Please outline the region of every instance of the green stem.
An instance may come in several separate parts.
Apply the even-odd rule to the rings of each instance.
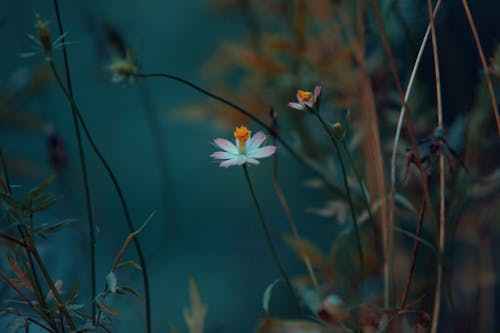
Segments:
[[[53,281],[40,256],[35,246],[34,242],[30,245],[31,249],[30,252],[31,252],[41,271],[46,280],[50,290],[52,291],[53,295],[59,306],[59,309],[65,317],[71,329],[75,331],[76,327],[72,318],[66,308],[65,304],[55,286]]]
[[[318,111],[314,110],[313,112],[316,116],[329,136],[335,148],[339,162],[340,162],[343,178],[344,185],[349,205],[352,218],[353,225],[359,257],[361,276],[362,280],[364,276],[364,266],[362,246],[359,230],[357,222],[355,208],[351,197],[346,170],[342,155],[337,140],[333,135],[329,127]]]
[[[53,62],[51,60],[49,63],[57,82],[72,107],[75,111],[81,126],[92,148],[103,166],[106,170],[114,186],[119,198],[125,217],[126,222],[130,233],[135,231],[123,193],[119,184],[114,174],[106,160],[103,156],[95,143],[77,106],[73,98],[69,94],[62,82],[59,74]],[[146,316],[147,332],[151,333],[150,297],[149,288],[148,275],[144,257],[141,246],[137,237],[133,241],[139,260],[142,271],[143,280],[144,284],[145,300]]]
[[[170,79],[184,84],[211,98],[216,100],[243,114],[254,121],[259,125],[269,131],[273,130],[262,120],[248,111],[237,105],[200,87],[193,83],[180,77],[165,73],[158,73],[144,74],[140,73],[135,76],[139,78],[147,78],[160,77]],[[283,147],[299,161],[305,166],[314,172],[322,181],[333,194],[347,200],[346,194],[340,189],[321,171],[312,164],[305,156],[293,149],[291,145],[280,136],[278,134],[276,138]]]
[[[375,241],[377,253],[378,262],[382,262],[381,256],[382,254],[382,246],[374,217],[373,217],[369,198],[361,179],[360,175],[355,166],[354,161],[345,141],[346,140],[341,140],[343,148],[347,155],[349,162],[354,173],[363,196],[363,204],[364,204],[369,216],[373,230]]]
[[[246,180],[250,190],[253,201],[257,210],[260,222],[265,234],[266,240],[271,251],[273,257],[282,277],[285,281],[288,287],[294,301],[297,311],[300,315],[301,311],[298,299],[288,276],[279,258],[276,248],[272,239],[270,231],[267,223],[264,218],[262,210],[258,201],[250,178],[246,164],[244,164],[243,168],[245,175]]]
[[[93,301],[96,296],[96,259],[95,248],[96,244],[95,237],[95,229],[88,178],[87,170],[81,133],[75,109],[72,106],[72,117],[74,130],[76,135],[79,157],[84,188],[85,200],[87,213],[89,234],[89,241],[91,272],[91,295],[90,302],[92,314],[92,321],[95,325],[95,305]],[[64,30],[63,27],[57,0],[54,0],[53,3],[58,25],[59,33],[61,37],[63,58],[66,78],[67,88],[69,94],[73,99],[73,93],[67,50],[65,46]]]

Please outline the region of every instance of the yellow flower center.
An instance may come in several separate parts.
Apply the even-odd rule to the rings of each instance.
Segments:
[[[300,100],[305,101],[309,101],[312,97],[312,93],[307,91],[299,90],[297,90],[297,96],[298,96]]]
[[[240,154],[244,154],[246,151],[246,143],[249,138],[251,134],[251,131],[246,128],[246,127],[242,125],[243,126],[237,127],[234,133],[234,137],[238,140],[239,146],[239,150]]]

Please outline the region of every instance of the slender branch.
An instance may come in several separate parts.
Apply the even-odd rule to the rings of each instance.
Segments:
[[[32,318],[27,318],[27,322],[28,321],[50,333],[52,333],[56,332],[56,331],[48,327],[36,320]],[[2,308],[0,311],[11,314],[17,316],[23,316],[25,315],[11,308]]]
[[[25,249],[27,249],[27,245],[23,242],[10,235],[6,233],[0,232],[0,238],[2,238],[14,243],[20,246]]]
[[[359,229],[357,222],[355,208],[351,197],[346,170],[342,155],[336,139],[333,135],[330,129],[325,121],[317,110],[315,110],[314,113],[318,119],[329,136],[335,148],[337,155],[337,157],[340,163],[342,172],[344,185],[347,196],[351,214],[356,242],[359,258],[360,267],[361,279],[362,280],[364,276],[364,263],[362,246]]]
[[[75,111],[81,126],[94,152],[106,170],[114,186],[124,213],[126,222],[130,233],[135,231],[130,215],[126,201],[120,186],[114,174],[106,160],[101,153],[94,141],[78,108],[73,98],[69,94],[62,82],[59,74],[53,62],[51,60],[49,63],[56,80],[71,106]],[[151,333],[150,297],[148,275],[144,257],[138,237],[135,237],[133,241],[142,269],[143,280],[144,284],[145,300],[146,316],[147,332]]]
[[[227,100],[208,91],[189,81],[180,77],[165,73],[156,73],[146,74],[140,73],[135,76],[139,78],[149,78],[158,77],[170,79],[184,84],[211,98],[216,100],[243,114],[257,123],[257,124],[271,132],[272,128],[259,118],[241,107]],[[345,200],[347,200],[346,194],[332,183],[324,173],[317,168],[305,157],[294,149],[292,147],[288,142],[278,135],[277,139],[286,150],[305,166],[314,172],[334,195],[338,196]]]
[[[416,265],[416,259],[418,254],[419,244],[418,238],[415,238],[411,263],[410,269],[405,289],[403,293],[400,309],[405,309],[407,302],[411,285],[414,272]],[[416,236],[419,237],[421,236],[426,207],[426,201],[424,200],[419,220],[416,231]]]
[[[92,314],[92,322],[95,323],[95,312],[96,308],[93,301],[96,296],[96,262],[95,247],[96,243],[95,238],[95,228],[91,200],[86,163],[82,139],[78,122],[78,118],[73,107],[72,110],[72,115],[73,125],[77,141],[82,178],[84,186],[84,191],[87,214],[89,234],[89,240],[91,275],[91,294],[90,303]],[[54,0],[53,3],[58,25],[62,48],[67,88],[69,94],[73,99],[73,92],[68,57],[65,42],[64,31],[60,14],[59,6],[57,0]]]
[[[300,314],[301,310],[298,298],[295,292],[288,276],[282,264],[273,241],[271,235],[269,228],[265,219],[261,208],[256,196],[249,174],[247,168],[246,164],[244,163],[243,168],[246,180],[250,190],[252,199],[256,208],[265,236],[267,242],[276,265],[290,292],[294,301],[295,306],[298,313]]]
[[[499,135],[500,135],[500,117],[499,113],[495,94],[493,86],[489,72],[488,67],[483,51],[480,41],[478,33],[468,5],[467,0],[462,0],[462,4],[464,8],[465,13],[473,35],[476,45],[485,76],[491,101],[494,114]]]
[[[344,151],[345,151],[352,169],[354,173],[361,191],[364,200],[362,200],[368,213],[369,219],[370,219],[373,230],[376,247],[377,257],[379,262],[383,261],[379,258],[382,254],[382,246],[378,232],[376,223],[374,218],[372,214],[372,210],[370,205],[370,201],[362,182],[359,172],[358,172],[351,154],[350,153],[345,140],[341,140]]]
[[[441,86],[439,64],[439,60],[435,27],[435,22],[433,16],[432,4],[431,0],[427,0],[429,18],[431,25],[432,46],[433,52],[435,79],[436,87],[438,124],[439,128],[443,128],[443,114],[442,109]],[[440,207],[439,224],[438,235],[439,233],[438,247],[441,257],[443,257],[444,251],[445,221],[445,183],[444,162],[444,158],[443,154],[440,154],[439,165],[439,187]],[[431,329],[431,333],[436,333],[437,331],[441,301],[442,276],[443,274],[441,265],[439,265],[438,270],[437,282],[435,295]]]
[[[1,271],[0,272],[0,277],[17,293],[23,300],[27,304],[32,308],[35,309],[35,305],[21,292],[19,288],[13,284],[11,280]]]
[[[41,271],[46,280],[50,290],[52,291],[53,295],[59,306],[59,311],[61,311],[66,318],[69,326],[73,330],[77,329],[71,316],[67,310],[65,304],[60,295],[53,281],[40,256],[36,248],[33,243],[31,247],[31,252]]]

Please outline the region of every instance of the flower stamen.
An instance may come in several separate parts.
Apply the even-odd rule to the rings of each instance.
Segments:
[[[304,102],[309,101],[310,101],[313,95],[312,93],[308,91],[298,90],[297,91],[297,95],[298,99]]]
[[[234,133],[234,136],[238,141],[239,154],[244,154],[246,151],[246,143],[249,138],[251,134],[251,131],[243,125],[239,127],[236,127],[236,129]]]

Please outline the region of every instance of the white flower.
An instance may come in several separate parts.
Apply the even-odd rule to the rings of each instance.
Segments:
[[[260,147],[267,137],[262,131],[257,132],[254,136],[251,136],[251,131],[244,126],[236,127],[234,134],[235,138],[235,144],[223,138],[214,139],[214,144],[223,150],[213,153],[209,156],[217,160],[223,160],[219,166],[225,168],[237,165],[242,165],[246,163],[257,165],[259,163],[258,158],[264,158],[273,155],[276,151],[276,147],[271,145]]]
[[[300,111],[305,111],[313,109],[317,102],[318,96],[319,96],[321,91],[321,87],[320,86],[316,86],[314,90],[314,93],[308,92],[310,91],[297,90],[296,96],[298,102],[292,102],[288,103],[288,106],[292,108],[296,109]]]

